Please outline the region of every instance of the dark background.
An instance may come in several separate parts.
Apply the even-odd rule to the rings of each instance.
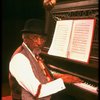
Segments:
[[[1,49],[2,53],[2,67],[1,65],[2,69],[2,82],[4,82],[8,81],[8,73],[9,67],[8,69],[10,59],[12,54],[14,51],[22,42],[20,31],[21,30],[23,29],[24,24],[27,19],[32,18],[37,18],[45,20],[45,11],[43,5],[43,1],[41,0],[2,0],[2,25],[1,23],[2,28],[0,29],[2,29],[1,34],[2,32],[1,38],[2,36],[2,51]]]

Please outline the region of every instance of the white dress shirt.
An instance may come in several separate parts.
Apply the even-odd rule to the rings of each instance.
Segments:
[[[30,92],[33,96],[36,95],[38,87],[41,83],[39,81],[35,76],[32,70],[30,62],[28,58],[21,53],[19,53],[15,55],[11,60],[9,64],[9,70],[11,73],[15,78],[18,82],[20,86],[21,86],[26,90]],[[62,79],[60,78],[58,79],[57,79],[48,83],[44,84],[42,84],[42,85],[40,93],[39,98],[47,96],[55,93],[64,89],[65,89],[65,86]],[[34,55],[27,46],[28,45],[24,44],[29,50],[32,54],[34,57]]]

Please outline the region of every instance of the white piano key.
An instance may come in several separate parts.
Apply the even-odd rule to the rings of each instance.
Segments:
[[[97,88],[98,90],[98,88],[87,83],[74,83],[74,85],[86,90],[92,92],[96,94],[98,94]]]

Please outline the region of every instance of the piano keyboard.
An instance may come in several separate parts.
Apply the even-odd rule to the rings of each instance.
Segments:
[[[84,89],[91,92],[95,94],[98,94],[98,88],[94,86],[84,82],[85,83],[74,83],[74,85],[82,89]]]
[[[85,82],[81,82],[83,83],[71,83],[74,85],[82,89],[90,92],[94,94],[98,95],[98,87],[92,85]],[[51,71],[52,75],[53,73],[62,74],[60,73],[55,71]]]

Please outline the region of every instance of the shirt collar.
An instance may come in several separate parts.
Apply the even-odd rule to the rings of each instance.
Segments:
[[[27,44],[23,42],[22,44],[26,47],[27,50],[31,53],[34,58],[35,58],[35,55],[30,49],[27,45]]]

